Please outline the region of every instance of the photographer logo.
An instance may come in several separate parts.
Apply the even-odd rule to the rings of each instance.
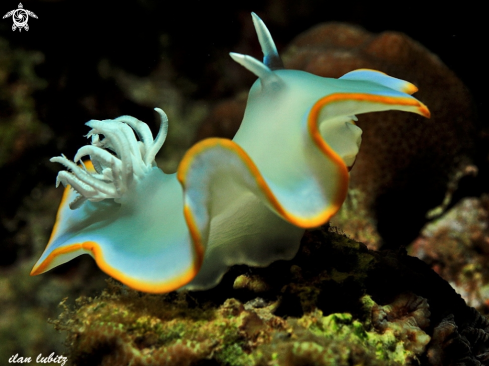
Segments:
[[[24,9],[22,3],[19,3],[18,8],[10,11],[3,16],[3,20],[8,17],[12,17],[13,21],[12,30],[14,31],[18,28],[20,33],[23,27],[27,32],[29,29],[28,22],[29,16],[38,19],[37,15],[31,11]]]

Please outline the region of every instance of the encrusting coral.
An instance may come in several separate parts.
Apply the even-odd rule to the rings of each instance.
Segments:
[[[489,281],[488,259],[489,249],[489,196],[485,194],[478,198],[472,197],[463,199],[441,217],[426,225],[421,232],[419,236],[412,244],[409,250],[410,254],[418,257],[427,263],[459,292],[470,305],[485,313],[488,311]]]
[[[403,341],[406,348],[412,349],[415,354],[419,354],[423,352],[424,348],[431,339],[423,330],[429,326],[429,319],[430,315],[429,306],[427,300],[414,294],[402,293],[390,304],[382,307],[374,305],[372,309],[372,321],[375,328],[384,332],[390,329],[398,339]]]
[[[466,324],[465,328],[459,329],[452,314],[443,319],[435,328],[433,332],[433,338],[427,350],[427,359],[431,365],[456,365],[477,366],[489,364],[489,321],[478,313],[472,308],[472,321]]]
[[[143,294],[111,281],[106,291],[96,298],[81,298],[73,311],[67,308],[56,322],[57,329],[67,331],[71,352],[70,359],[74,365],[195,365],[199,364],[226,365],[348,365],[361,363],[365,365],[437,365],[436,360],[455,360],[459,355],[439,334],[446,318],[450,317],[465,341],[464,357],[471,362],[483,358],[488,342],[487,337],[476,336],[487,330],[487,322],[474,309],[467,307],[459,295],[424,263],[401,252],[375,252],[333,230],[307,231],[297,256],[291,261],[279,261],[266,268],[250,268],[246,266],[234,266],[217,287],[208,291],[171,293],[164,295]],[[255,283],[248,287],[242,283]]]

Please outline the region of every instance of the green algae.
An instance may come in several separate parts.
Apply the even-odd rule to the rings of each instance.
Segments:
[[[298,321],[301,323],[310,323],[308,328],[312,333],[324,338],[337,341],[343,341],[349,344],[367,350],[371,353],[374,353],[377,359],[405,364],[417,357],[414,353],[406,348],[404,342],[399,342],[399,339],[391,329],[381,333],[370,327],[370,321],[362,322],[354,318],[350,313],[339,313],[323,316],[321,311],[318,310],[314,313],[308,314]],[[365,310],[369,312],[377,304],[368,296],[364,296],[362,300],[366,306]],[[349,349],[345,349],[345,354],[349,354]]]

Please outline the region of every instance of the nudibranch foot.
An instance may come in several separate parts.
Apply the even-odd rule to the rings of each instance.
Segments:
[[[39,274],[84,253],[92,255],[101,269],[130,287],[147,292],[168,292],[185,286],[190,289],[205,289],[216,285],[229,267],[235,264],[265,266],[276,260],[292,258],[297,251],[304,229],[323,225],[338,211],[346,196],[351,168],[359,151],[362,131],[355,124],[357,114],[394,109],[415,113],[429,117],[429,109],[410,95],[417,90],[412,84],[372,70],[356,70],[338,79],[323,78],[301,71],[284,69],[269,31],[254,13],[253,20],[264,55],[263,62],[247,55],[231,54],[232,58],[259,77],[250,91],[243,121],[233,140],[214,138],[199,142],[186,153],[175,174],[166,175],[156,165],[154,160],[166,137],[168,122],[163,110],[156,109],[162,120],[158,136],[154,139],[147,125],[133,117],[125,116],[113,120],[88,122],[91,144],[80,148],[72,162],[63,156],[51,159],[69,169],[58,174],[57,183],[67,186],[48,245],[31,274]],[[83,164],[84,157],[91,159]]]

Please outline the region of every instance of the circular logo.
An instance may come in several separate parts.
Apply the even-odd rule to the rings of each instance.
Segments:
[[[28,14],[26,10],[22,9],[16,9],[13,14],[12,16],[15,26],[22,28],[27,24],[28,20]]]

